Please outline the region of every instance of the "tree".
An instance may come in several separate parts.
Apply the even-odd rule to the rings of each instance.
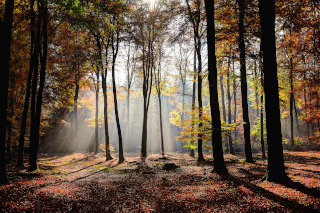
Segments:
[[[118,54],[119,46],[119,37],[120,31],[119,20],[115,20],[118,18],[116,17],[114,17],[114,19],[116,27],[115,32],[112,33],[111,37],[112,57],[112,82],[113,86],[114,106],[116,119],[118,136],[119,144],[119,163],[125,162],[124,161],[123,148],[122,137],[121,128],[120,124],[118,108],[117,97],[116,85],[115,78],[115,69],[116,59]]]
[[[227,169],[224,162],[222,145],[221,128],[220,110],[219,107],[217,87],[217,69],[216,65],[215,44],[215,28],[214,1],[205,0],[205,5],[207,21],[207,34],[208,56],[208,70],[209,74],[208,75],[210,95],[210,101],[212,124],[212,142],[213,150],[214,168],[214,172],[221,173],[226,173]]]
[[[23,167],[23,157],[24,147],[26,128],[27,119],[29,108],[31,83],[32,79],[32,76],[34,68],[37,55],[35,48],[35,14],[33,6],[34,2],[35,1],[31,1],[30,8],[30,31],[31,36],[30,47],[30,58],[28,75],[26,93],[24,103],[24,108],[21,120],[21,122],[19,140],[18,155],[17,166],[19,167]]]
[[[5,12],[3,21],[0,22],[1,26],[0,28],[3,35],[3,39],[1,39],[2,44],[1,45],[1,51],[3,56],[0,63],[4,70],[3,73],[3,83],[1,84],[1,88],[0,92],[1,96],[0,107],[0,184],[4,184],[7,183],[6,167],[5,158],[5,139],[6,135],[7,117],[7,101],[9,84],[10,54],[11,46],[11,42],[12,24],[13,20],[14,0],[6,0],[5,5]]]
[[[106,161],[113,159],[111,156],[110,149],[109,133],[108,124],[108,105],[107,86],[107,82],[108,64],[108,56],[109,58],[108,52],[110,44],[110,38],[109,36],[105,45],[105,67],[102,71],[101,73],[102,81],[102,85],[104,104],[104,123],[105,137],[105,141],[106,151],[105,149],[106,155]]]
[[[156,91],[159,103],[159,119],[160,125],[161,149],[161,153],[164,158],[165,153],[164,148],[164,140],[163,129],[162,110],[162,104],[161,100],[162,92],[164,87],[163,82],[164,84],[164,80],[161,72],[162,72],[161,68],[162,52],[161,46],[159,47],[158,56],[158,64],[156,72],[154,76],[155,78],[155,83]]]
[[[279,96],[277,70],[276,48],[275,39],[275,0],[259,0],[259,10],[261,26],[261,44],[263,56],[264,89],[265,93],[265,99],[266,121],[267,133],[268,155],[268,164],[265,179],[276,182],[289,181],[285,171],[283,156],[282,138],[281,129],[280,115]]]
[[[254,162],[252,155],[250,137],[250,125],[248,107],[247,87],[246,70],[246,52],[244,38],[244,28],[245,6],[245,0],[240,0],[238,1],[239,9],[239,40],[240,60],[241,90],[242,103],[243,125],[244,131],[245,147],[245,151],[246,161],[249,162]]]
[[[192,25],[193,29],[195,49],[197,54],[198,66],[197,76],[198,78],[198,88],[197,86],[198,91],[197,98],[198,96],[199,118],[200,122],[199,123],[199,129],[203,128],[202,117],[203,113],[202,92],[202,58],[201,51],[202,47],[201,40],[203,33],[202,27],[201,23],[203,18],[201,13],[202,5],[202,1],[200,0],[196,0],[194,3],[195,9],[193,12],[190,5],[189,0],[186,0],[190,21]],[[203,144],[202,137],[202,133],[200,130],[198,133],[198,162],[203,162],[204,160],[202,149]]]
[[[48,21],[48,10],[47,6],[48,2],[46,1],[42,1],[38,3],[39,5],[39,16],[37,25],[38,27],[38,38],[37,42],[39,42],[39,48],[40,68],[40,72],[39,87],[37,91],[37,76],[38,74],[36,70],[34,73],[34,79],[32,87],[33,92],[32,93],[33,100],[30,107],[34,109],[31,111],[33,115],[32,118],[30,135],[31,141],[30,141],[29,164],[29,170],[31,171],[37,169],[37,157],[39,145],[40,127],[41,115],[42,105],[43,93],[45,82],[46,69],[47,63],[48,35],[47,31]],[[40,31],[40,26],[41,28],[41,34]],[[35,102],[35,97],[36,99],[36,105]],[[36,98],[36,93],[38,94]]]

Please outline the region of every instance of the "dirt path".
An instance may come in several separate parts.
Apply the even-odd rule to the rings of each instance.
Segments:
[[[175,154],[167,155],[168,159],[159,159],[161,155],[149,155],[146,164],[141,164],[138,155],[127,155],[126,162],[118,166],[117,159],[105,162],[102,154],[95,155],[79,153],[64,155],[40,155],[39,172],[30,174],[25,171],[19,171],[13,170],[9,172],[10,184],[0,187],[0,210],[7,212],[35,211],[40,212],[187,212],[311,212],[320,211],[320,152],[285,152],[287,171],[294,182],[285,186],[260,180],[265,170],[265,162],[259,161],[255,164],[248,164],[244,162],[242,156],[232,155],[225,155],[230,175],[221,177],[211,172],[212,168],[210,162],[206,165],[198,165],[195,159],[185,154]],[[174,163],[180,167],[172,171],[164,171],[163,167],[165,163]]]

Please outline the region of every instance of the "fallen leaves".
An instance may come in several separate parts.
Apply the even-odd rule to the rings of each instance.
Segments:
[[[296,185],[284,185],[261,181],[266,165],[259,161],[254,165],[241,163],[242,156],[234,155],[226,155],[230,175],[226,177],[211,173],[211,164],[197,165],[196,160],[184,154],[174,154],[163,160],[158,160],[161,155],[150,155],[145,164],[139,163],[139,155],[127,157],[127,162],[119,165],[116,158],[105,163],[103,154],[94,155],[76,153],[65,155],[50,156],[46,155],[41,157],[39,176],[19,176],[17,171],[12,171],[8,174],[11,179],[10,183],[0,187],[0,208],[8,212],[38,211],[53,212],[66,212],[70,211],[83,212],[258,212],[263,212],[320,211],[320,198],[317,193],[320,189],[319,168],[315,165],[320,163],[320,153],[316,152],[312,154],[301,152],[297,153],[297,162],[295,162],[295,152],[285,153],[289,157],[286,162],[287,170]],[[171,163],[181,168],[169,172],[163,170],[163,166]],[[309,164],[311,158],[313,164]]]

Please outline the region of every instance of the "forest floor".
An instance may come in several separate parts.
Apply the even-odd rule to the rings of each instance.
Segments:
[[[126,154],[126,161],[119,165],[116,159],[106,162],[103,154],[92,155],[83,153],[63,154],[39,154],[39,171],[32,173],[22,170],[11,169],[8,173],[10,184],[0,186],[0,212],[121,212],[320,212],[320,152],[291,152],[285,151],[285,163],[288,175],[292,179],[292,183],[283,185],[260,180],[265,173],[266,161],[258,160],[255,164],[245,163],[243,155],[225,155],[227,165],[230,175],[220,176],[212,172],[212,160],[200,166],[195,159],[185,154],[172,153],[167,155],[167,159],[161,159],[160,155],[150,153],[145,164],[141,164],[138,154]],[[167,171],[162,168],[167,163],[174,163],[180,167]]]

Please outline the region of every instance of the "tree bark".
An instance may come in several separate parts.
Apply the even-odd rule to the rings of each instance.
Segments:
[[[295,146],[294,145],[294,123],[293,119],[294,101],[294,96],[293,89],[294,91],[293,82],[293,62],[291,57],[290,59],[290,72],[289,76],[290,88],[290,93],[289,98],[290,102],[289,106],[290,122],[290,137],[291,147]]]
[[[24,108],[21,120],[20,131],[19,139],[18,152],[17,167],[23,167],[23,161],[24,143],[25,139],[26,127],[27,120],[29,108],[31,83],[32,81],[32,76],[36,60],[37,54],[35,48],[35,14],[33,9],[34,1],[31,1],[30,12],[30,35],[31,33],[30,55],[29,68],[27,82],[26,93],[24,103]]]
[[[228,172],[224,162],[222,144],[221,129],[221,125],[219,103],[218,99],[217,76],[216,58],[215,51],[215,26],[214,5],[214,1],[205,0],[205,5],[207,20],[207,34],[208,56],[208,75],[210,95],[210,101],[212,124],[212,141],[213,151],[214,167],[213,171],[219,173],[224,173]]]
[[[41,117],[42,103],[44,86],[45,86],[46,67],[47,61],[47,49],[48,43],[47,26],[48,22],[47,17],[48,16],[47,11],[47,1],[45,1],[40,4],[40,13],[41,11],[39,23],[40,22],[41,22],[42,30],[41,34],[40,34],[42,38],[40,40],[41,44],[39,53],[40,59],[40,73],[39,86],[37,96],[37,98],[35,116],[35,122],[34,133],[33,131],[34,136],[30,138],[34,140],[35,141],[31,141],[30,146],[30,166],[29,170],[33,170],[37,169],[37,157],[39,146],[40,127]]]
[[[11,42],[12,24],[13,20],[14,0],[6,0],[5,5],[5,10],[4,19],[1,23],[1,30],[3,37],[1,40],[2,46],[3,48],[1,49],[2,55],[0,64],[3,70],[2,77],[3,83],[1,83],[0,96],[1,94],[0,103],[0,184],[5,184],[8,182],[6,173],[5,150],[6,127],[7,125],[7,103],[9,83],[10,60]]]
[[[158,92],[159,108],[159,114],[160,112],[159,116],[160,124],[161,142],[161,153],[164,158],[165,153],[164,150],[164,142],[163,129],[162,114],[161,96],[160,92],[159,94]]]
[[[196,79],[197,67],[196,63],[197,61],[196,57],[197,57],[196,53],[196,49],[194,49],[194,68],[192,90],[192,104],[191,108],[192,114],[192,121],[191,126],[192,124],[191,139],[192,146],[194,142],[195,144],[194,137],[194,120],[195,114],[194,116],[195,106],[195,101],[196,83]],[[195,151],[194,149],[190,149],[190,155],[191,157],[195,157]]]
[[[114,105],[115,113],[117,128],[119,143],[119,163],[120,163],[124,162],[123,147],[122,136],[120,123],[118,110],[117,95],[115,77],[115,65],[118,52],[119,44],[119,33],[117,28],[116,37],[116,43],[114,46],[114,40],[112,35],[112,51],[113,55],[112,64],[112,77],[113,89]]]
[[[250,124],[248,108],[247,86],[246,71],[246,58],[245,51],[246,53],[244,38],[244,28],[245,6],[245,0],[240,0],[238,1],[239,7],[239,40],[240,60],[240,64],[241,86],[242,107],[243,117],[243,122],[245,145],[245,151],[246,161],[251,163],[254,162],[252,155],[251,145],[250,138]]]
[[[275,0],[259,0],[259,10],[261,26],[261,38],[263,57],[264,86],[265,94],[266,123],[267,131],[268,157],[268,165],[265,179],[272,181],[279,182],[288,181],[289,179],[285,172],[282,141],[281,126],[280,117],[279,94],[279,87],[277,75],[277,61],[276,54],[275,31]]]

